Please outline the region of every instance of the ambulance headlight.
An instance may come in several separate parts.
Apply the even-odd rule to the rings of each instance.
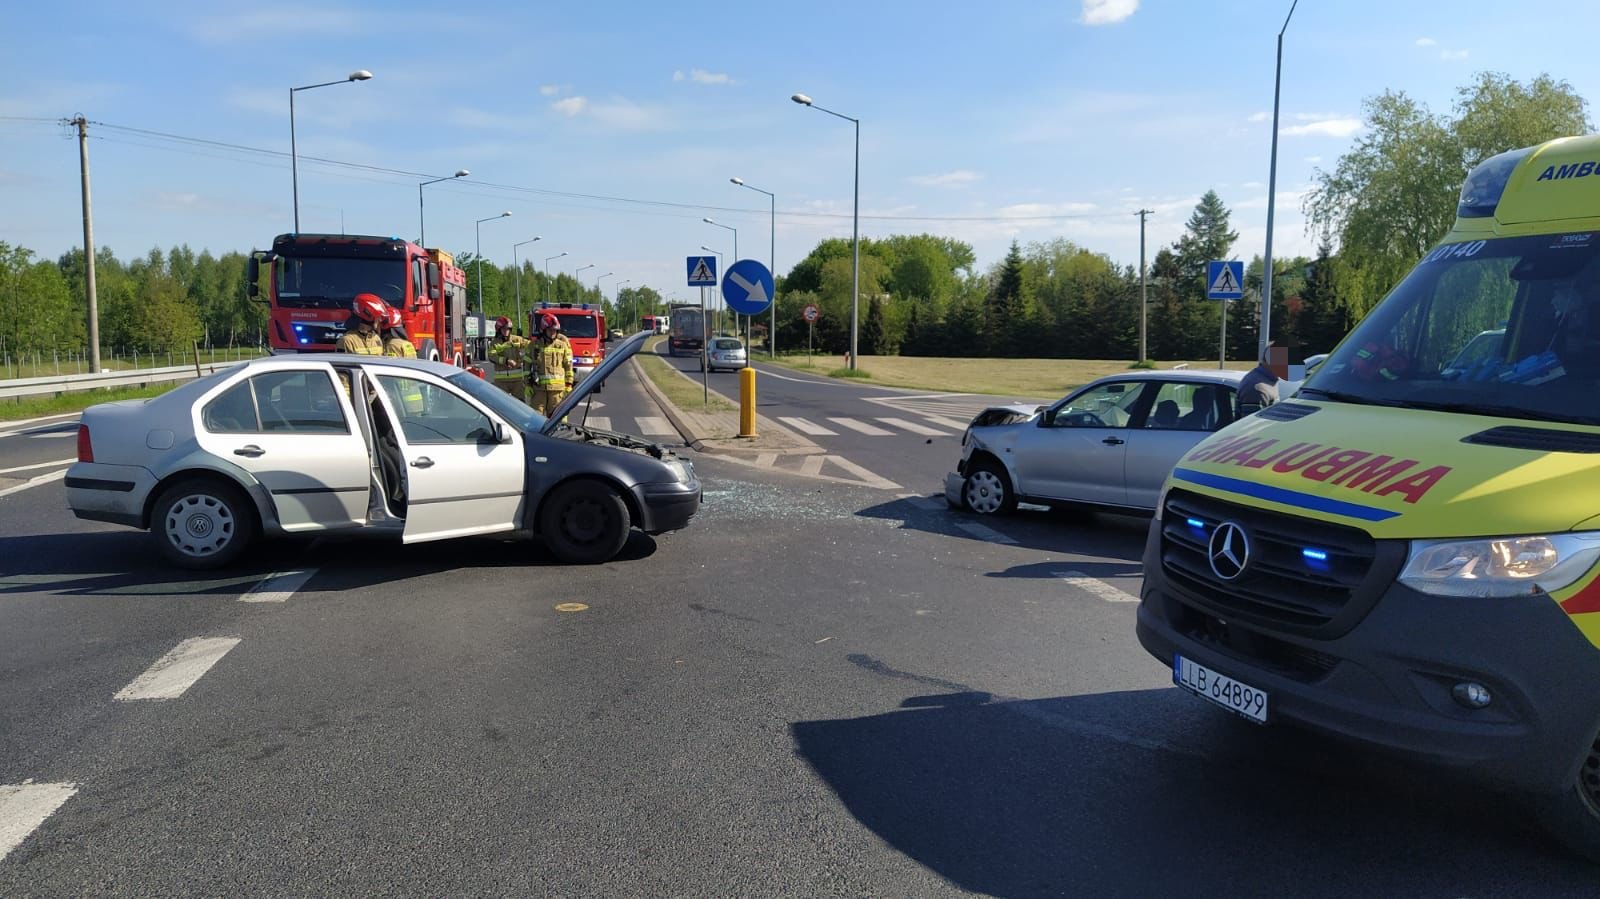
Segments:
[[[1476,539],[1412,541],[1406,567],[1398,580],[1413,589],[1436,595],[1480,597],[1511,596],[1541,591],[1552,592],[1570,585],[1600,561],[1600,532]]]

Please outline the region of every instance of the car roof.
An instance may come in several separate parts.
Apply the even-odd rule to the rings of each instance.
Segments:
[[[254,369],[269,370],[276,368],[291,368],[308,362],[347,366],[354,365],[373,365],[425,371],[442,377],[446,377],[464,370],[445,363],[420,359],[385,356],[374,356],[344,353],[306,353],[302,354],[280,354],[249,360],[244,364]]]
[[[1166,370],[1140,370],[1124,372],[1101,377],[1090,383],[1098,383],[1112,381],[1145,381],[1152,380],[1218,384],[1237,384],[1247,372],[1218,369],[1168,369]]]

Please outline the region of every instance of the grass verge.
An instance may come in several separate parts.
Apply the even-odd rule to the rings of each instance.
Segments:
[[[1057,359],[870,356],[861,359],[866,368],[846,376],[843,356],[815,355],[809,361],[805,355],[779,356],[777,364],[803,371],[826,374],[832,377],[858,377],[867,369],[874,384],[940,391],[1025,397],[1054,398],[1097,378],[1128,371],[1131,364],[1126,360],[1073,360]],[[1191,369],[1216,368],[1216,360],[1186,362]],[[1245,371],[1254,366],[1250,361],[1239,361],[1226,364],[1229,369]],[[1165,370],[1183,363],[1157,362],[1152,367]]]
[[[857,368],[853,369],[846,367],[839,367],[827,372],[827,377],[842,378],[868,379],[872,378],[872,374],[864,369]]]
[[[148,398],[160,395],[178,386],[181,382],[137,387],[79,391],[53,396],[29,397],[12,402],[0,403],[0,421],[20,420],[81,411],[96,404],[121,400]]]
[[[646,375],[659,390],[678,408],[688,412],[707,413],[736,411],[736,407],[713,393],[707,402],[702,386],[693,382],[675,369],[666,361],[655,354],[655,348],[664,337],[650,342],[635,358],[640,362]]]

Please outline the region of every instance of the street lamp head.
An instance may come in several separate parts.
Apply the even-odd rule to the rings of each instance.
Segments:
[[[812,99],[808,96],[802,93],[796,93],[791,98],[793,102],[807,106],[813,105]]]
[[[730,182],[735,185],[743,186],[744,184],[743,180],[738,177],[730,177]]]
[[[463,168],[456,171],[451,177],[456,178],[466,177],[470,174],[469,170]]]
[[[703,222],[708,224],[717,225],[718,223],[708,217],[703,218]]]
[[[498,217],[510,217],[513,213],[510,211],[505,211]]]
[[[370,71],[364,69],[355,71],[348,76],[348,81],[361,81],[370,80],[373,76]]]

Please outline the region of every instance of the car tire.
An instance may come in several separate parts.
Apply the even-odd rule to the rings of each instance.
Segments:
[[[540,533],[548,548],[561,561],[574,564],[596,564],[613,559],[626,543],[632,527],[627,504],[619,493],[607,484],[592,480],[579,480],[565,483],[555,489],[545,501],[539,516]]]
[[[1017,500],[1008,476],[1000,466],[992,462],[982,461],[972,466],[964,479],[962,487],[962,505],[967,511],[982,515],[1009,514],[1016,510]]]
[[[434,341],[430,340],[425,340],[422,345],[418,354],[420,358],[429,361],[440,361],[440,353]]]
[[[1551,796],[1537,798],[1537,809],[1541,822],[1549,834],[1574,852],[1592,862],[1600,862],[1600,736],[1597,736],[1589,748],[1576,776],[1576,781],[1564,792]]]
[[[174,484],[163,491],[152,508],[150,528],[164,556],[175,565],[192,570],[210,570],[223,567],[235,561],[255,537],[255,512],[247,496],[237,487],[212,478],[188,478]]]

